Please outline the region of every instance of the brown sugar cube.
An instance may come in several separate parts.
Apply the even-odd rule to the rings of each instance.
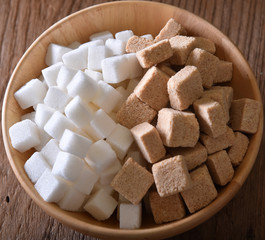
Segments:
[[[193,148],[169,148],[168,150],[171,155],[172,156],[181,155],[184,157],[187,167],[189,171],[195,168],[200,165],[207,160],[207,150],[202,144],[198,142]]]
[[[221,89],[210,89],[205,91],[204,90],[202,97],[207,98],[209,98],[213,100],[214,101],[218,102],[221,106],[223,110],[224,118],[225,116],[225,120],[226,124],[228,122],[230,118],[229,113],[229,106],[227,100],[226,92]]]
[[[194,48],[196,42],[196,38],[194,37],[190,37],[177,35],[177,36],[170,38],[169,42],[173,50],[173,55],[170,59],[170,62],[175,65],[185,65],[186,62],[190,53]]]
[[[164,157],[166,153],[166,151],[163,145],[162,141],[156,128],[150,124],[146,122],[145,122],[136,126],[131,129],[131,132],[134,138],[144,157],[148,162],[152,163],[156,162]]]
[[[142,199],[147,192],[149,188],[150,188],[154,181],[152,174],[145,169],[145,168],[141,166],[131,158],[129,158],[125,163],[120,170],[113,179],[111,183],[112,188],[115,190],[132,203],[134,204],[138,204]]]
[[[203,49],[195,48],[190,54],[187,60],[186,65],[192,65],[197,67],[201,75],[202,80],[202,84],[204,88],[209,88],[213,85],[213,81],[216,76],[217,68],[219,61],[217,57]]]
[[[222,90],[224,93],[226,97],[226,100],[228,109],[230,109],[232,101],[233,101],[233,88],[229,86],[214,86],[209,89],[214,90]]]
[[[233,130],[237,131],[241,131],[247,133],[256,133],[258,127],[261,109],[261,104],[259,101],[247,98],[243,98],[241,99],[235,100],[232,102],[230,114],[231,114],[231,126]]]
[[[158,64],[157,66],[159,69],[170,77],[171,77],[176,74],[176,70],[175,72],[173,69],[166,65],[162,63]]]
[[[200,132],[199,131],[199,124],[194,114],[189,112],[183,112],[176,110],[168,108],[164,108],[159,111],[157,123],[156,127],[158,131],[165,146],[170,147],[194,147],[198,140]]]
[[[214,42],[213,42],[210,40],[206,38],[200,37],[194,37],[196,38],[196,42],[195,44],[196,48],[204,49],[206,51],[213,54],[216,52],[216,48]]]
[[[155,37],[155,42],[157,42],[165,39],[169,39],[177,35],[186,35],[187,33],[187,32],[183,26],[179,23],[177,22],[172,18],[170,18],[166,24],[161,30],[159,34]]]
[[[153,164],[152,169],[152,171],[157,191],[161,197],[164,197],[172,195],[185,190],[191,187],[191,181],[189,173],[183,156],[179,155],[174,157],[163,160],[157,163]]]
[[[119,123],[124,126],[130,129],[131,128],[143,122],[150,122],[154,119],[157,114],[157,112],[148,105],[137,98],[137,96],[133,93],[132,93],[123,104],[122,106],[117,113],[116,118]]]
[[[159,194],[155,191],[151,191],[149,194],[149,200],[154,220],[157,224],[162,224],[160,223],[168,222],[181,219],[182,218],[186,215],[185,208],[183,201],[178,193],[177,194],[165,197],[160,197]]]
[[[219,185],[223,186],[230,182],[233,177],[234,173],[234,170],[230,159],[226,151],[222,149],[222,151],[217,152],[208,156],[208,158],[206,162],[208,168],[214,182],[215,183]]]
[[[194,48],[199,48],[203,49],[208,52],[214,54],[216,49],[215,44],[211,41],[205,38],[201,37],[191,37],[176,35],[178,36],[173,37],[169,40],[171,46],[173,50],[173,55],[170,59],[170,62],[175,65],[185,65],[187,61],[189,55]]]
[[[230,157],[233,166],[238,166],[242,161],[245,155],[248,148],[249,140],[247,136],[239,132],[235,132],[235,138],[234,143],[230,148],[228,151],[229,159]]]
[[[203,145],[206,147],[208,154],[211,154],[216,152],[227,148],[233,145],[235,140],[235,136],[233,130],[227,126],[226,128],[226,132],[216,138],[203,134],[200,135],[200,139]]]
[[[149,105],[152,108],[158,111],[159,110],[164,107],[166,107],[169,100],[167,89],[167,83],[169,79],[169,77],[164,73],[156,67],[154,66],[147,71],[134,90],[135,95],[142,101]]]
[[[226,120],[224,115],[222,106],[219,103],[208,98],[202,98],[198,100],[197,100],[193,103],[193,107],[195,112],[195,114],[198,119],[200,126],[200,130],[205,133],[215,138],[225,133],[226,129]]]
[[[135,36],[130,37],[127,42],[126,47],[126,52],[129,53],[135,53],[153,44],[154,42],[154,41],[141,37],[137,36],[133,35]]]
[[[190,213],[193,213],[205,207],[211,203],[217,196],[217,191],[207,168],[205,164],[202,165],[202,166],[192,171],[190,174],[192,181],[192,187],[189,189],[185,191],[181,192],[181,195]]]
[[[148,68],[154,65],[164,61],[171,57],[173,54],[173,52],[169,42],[170,41],[166,39],[161,41],[160,41],[137,52],[136,55],[137,58],[140,64],[143,68]]]
[[[214,83],[218,83],[227,82],[231,81],[232,77],[233,67],[231,62],[220,60],[217,66],[217,71],[216,76],[213,81]]]
[[[202,80],[199,72],[197,68],[193,66],[186,66],[169,79],[168,83],[167,84],[167,89],[169,96],[170,103],[171,107],[177,110],[184,110],[188,108],[191,104],[203,94]]]

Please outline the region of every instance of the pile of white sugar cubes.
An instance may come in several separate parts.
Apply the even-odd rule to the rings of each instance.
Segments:
[[[135,53],[125,54],[126,41],[134,34],[129,29],[115,34],[115,39],[109,31],[100,32],[90,36],[90,41],[83,44],[76,42],[67,47],[51,43],[48,47],[45,61],[48,67],[42,70],[42,75],[37,79],[32,79],[14,93],[15,98],[22,109],[27,109],[33,107],[33,111],[22,116],[21,121],[14,124],[9,130],[12,146],[21,153],[33,148],[37,151],[27,160],[24,166],[26,172],[38,192],[45,201],[57,203],[62,209],[70,211],[81,211],[85,210],[98,220],[104,220],[110,217],[117,206],[118,201],[113,198],[114,191],[110,184],[111,180],[120,169],[126,154],[132,155],[142,161],[142,157],[135,147],[128,151],[133,142],[133,138],[130,130],[116,122],[116,113],[126,99],[132,92],[143,75],[143,70],[138,61]],[[124,228],[132,228],[129,223],[125,222]],[[151,35],[141,36],[152,39]],[[130,205],[127,211],[131,210]]]
[[[258,130],[261,108],[260,102],[254,99],[244,98],[234,100],[232,87],[226,84],[232,80],[233,67],[232,62],[221,60],[215,54],[216,50],[215,43],[207,38],[188,36],[185,28],[171,18],[154,39],[151,34],[136,36],[130,29],[115,33],[115,39],[110,31],[96,33],[90,36],[90,41],[82,44],[74,42],[67,47],[51,43],[48,47],[46,58],[47,68],[43,69],[39,79],[33,79],[16,91],[14,96],[22,109],[33,108],[33,111],[22,116],[21,121],[14,124],[9,130],[12,146],[22,153],[34,147],[36,151],[24,164],[26,173],[40,195],[45,201],[57,203],[60,208],[69,211],[86,211],[99,221],[104,221],[114,214],[116,208],[120,228],[127,229],[141,228],[143,206],[148,214],[152,214],[155,223],[159,224],[184,218],[188,212],[191,214],[207,206],[218,197],[218,190],[229,183],[234,177],[235,169],[243,160],[249,145],[249,136]]]

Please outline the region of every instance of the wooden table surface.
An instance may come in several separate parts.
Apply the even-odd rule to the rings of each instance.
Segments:
[[[13,70],[23,53],[38,36],[55,22],[70,14],[79,10],[105,1],[77,0],[0,0],[0,74],[1,78],[0,85],[1,107],[6,86]],[[263,97],[265,90],[265,0],[213,0],[209,1],[205,0],[169,1],[159,1],[183,8],[200,16],[210,22],[227,35],[239,48],[249,63],[257,79]],[[265,147],[265,140],[263,136],[261,148],[253,169],[242,188],[232,201],[211,219],[190,231],[169,239],[172,239],[265,239],[265,189],[263,185],[265,181],[265,163],[264,159]],[[1,146],[0,151],[1,156],[0,169],[0,239],[4,240],[11,239],[49,239],[54,240],[69,239],[96,239],[77,232],[63,225],[50,217],[30,199],[20,185],[11,169],[6,155],[1,136],[0,141]]]

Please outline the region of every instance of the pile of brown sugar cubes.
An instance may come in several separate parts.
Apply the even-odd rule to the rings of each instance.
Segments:
[[[120,195],[119,207],[133,218],[141,218],[136,211],[131,215],[132,208],[128,204],[133,204],[136,210],[143,198],[146,210],[152,213],[154,221],[158,224],[183,218],[187,213],[185,209],[193,213],[207,206],[217,197],[218,193],[216,186],[224,186],[230,182],[234,175],[234,168],[238,166],[243,159],[248,147],[249,141],[247,134],[254,134],[258,127],[261,109],[261,103],[255,100],[246,98],[233,100],[233,88],[224,84],[232,80],[232,62],[223,61],[214,55],[216,50],[215,45],[211,40],[200,37],[187,36],[187,30],[173,19],[170,19],[154,40],[133,36],[127,42],[126,49],[128,53],[135,53],[140,64],[147,71],[143,77],[117,113],[117,121],[122,125],[129,128],[146,162],[137,162],[137,158],[130,156],[110,184]],[[176,65],[181,69],[176,72]]]

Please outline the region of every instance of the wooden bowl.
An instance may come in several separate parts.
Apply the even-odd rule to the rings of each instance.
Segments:
[[[2,126],[4,142],[7,154],[14,173],[24,189],[37,204],[52,217],[78,231],[90,235],[102,238],[125,239],[137,239],[141,238],[148,239],[163,238],[179,234],[196,226],[210,218],[229,202],[239,190],[249,174],[255,161],[260,145],[263,129],[263,114],[261,114],[257,133],[251,136],[249,148],[241,165],[236,169],[234,178],[228,185],[220,190],[216,199],[207,207],[181,220],[160,225],[156,225],[151,216],[144,216],[142,228],[134,230],[121,230],[114,216],[107,221],[99,222],[86,213],[75,213],[62,210],[55,204],[47,203],[39,196],[24,170],[23,165],[33,152],[33,149],[25,153],[20,153],[12,148],[8,132],[9,127],[20,120],[21,115],[27,112],[21,110],[14,98],[14,92],[31,79],[39,76],[42,69],[46,67],[44,61],[48,43],[58,43],[66,46],[74,41],[87,42],[92,33],[109,30],[113,33],[123,30],[131,29],[135,34],[140,35],[150,33],[156,36],[168,19],[172,17],[185,26],[189,34],[208,38],[215,42],[217,49],[216,55],[221,59],[233,62],[234,69],[231,85],[234,89],[235,98],[247,97],[261,101],[260,93],[254,76],[248,64],[240,52],[226,36],[206,21],[186,11],[173,6],[152,2],[112,2],[93,6],[66,17],[46,30],[29,48],[18,63],[12,75],[6,90],[2,113]]]

